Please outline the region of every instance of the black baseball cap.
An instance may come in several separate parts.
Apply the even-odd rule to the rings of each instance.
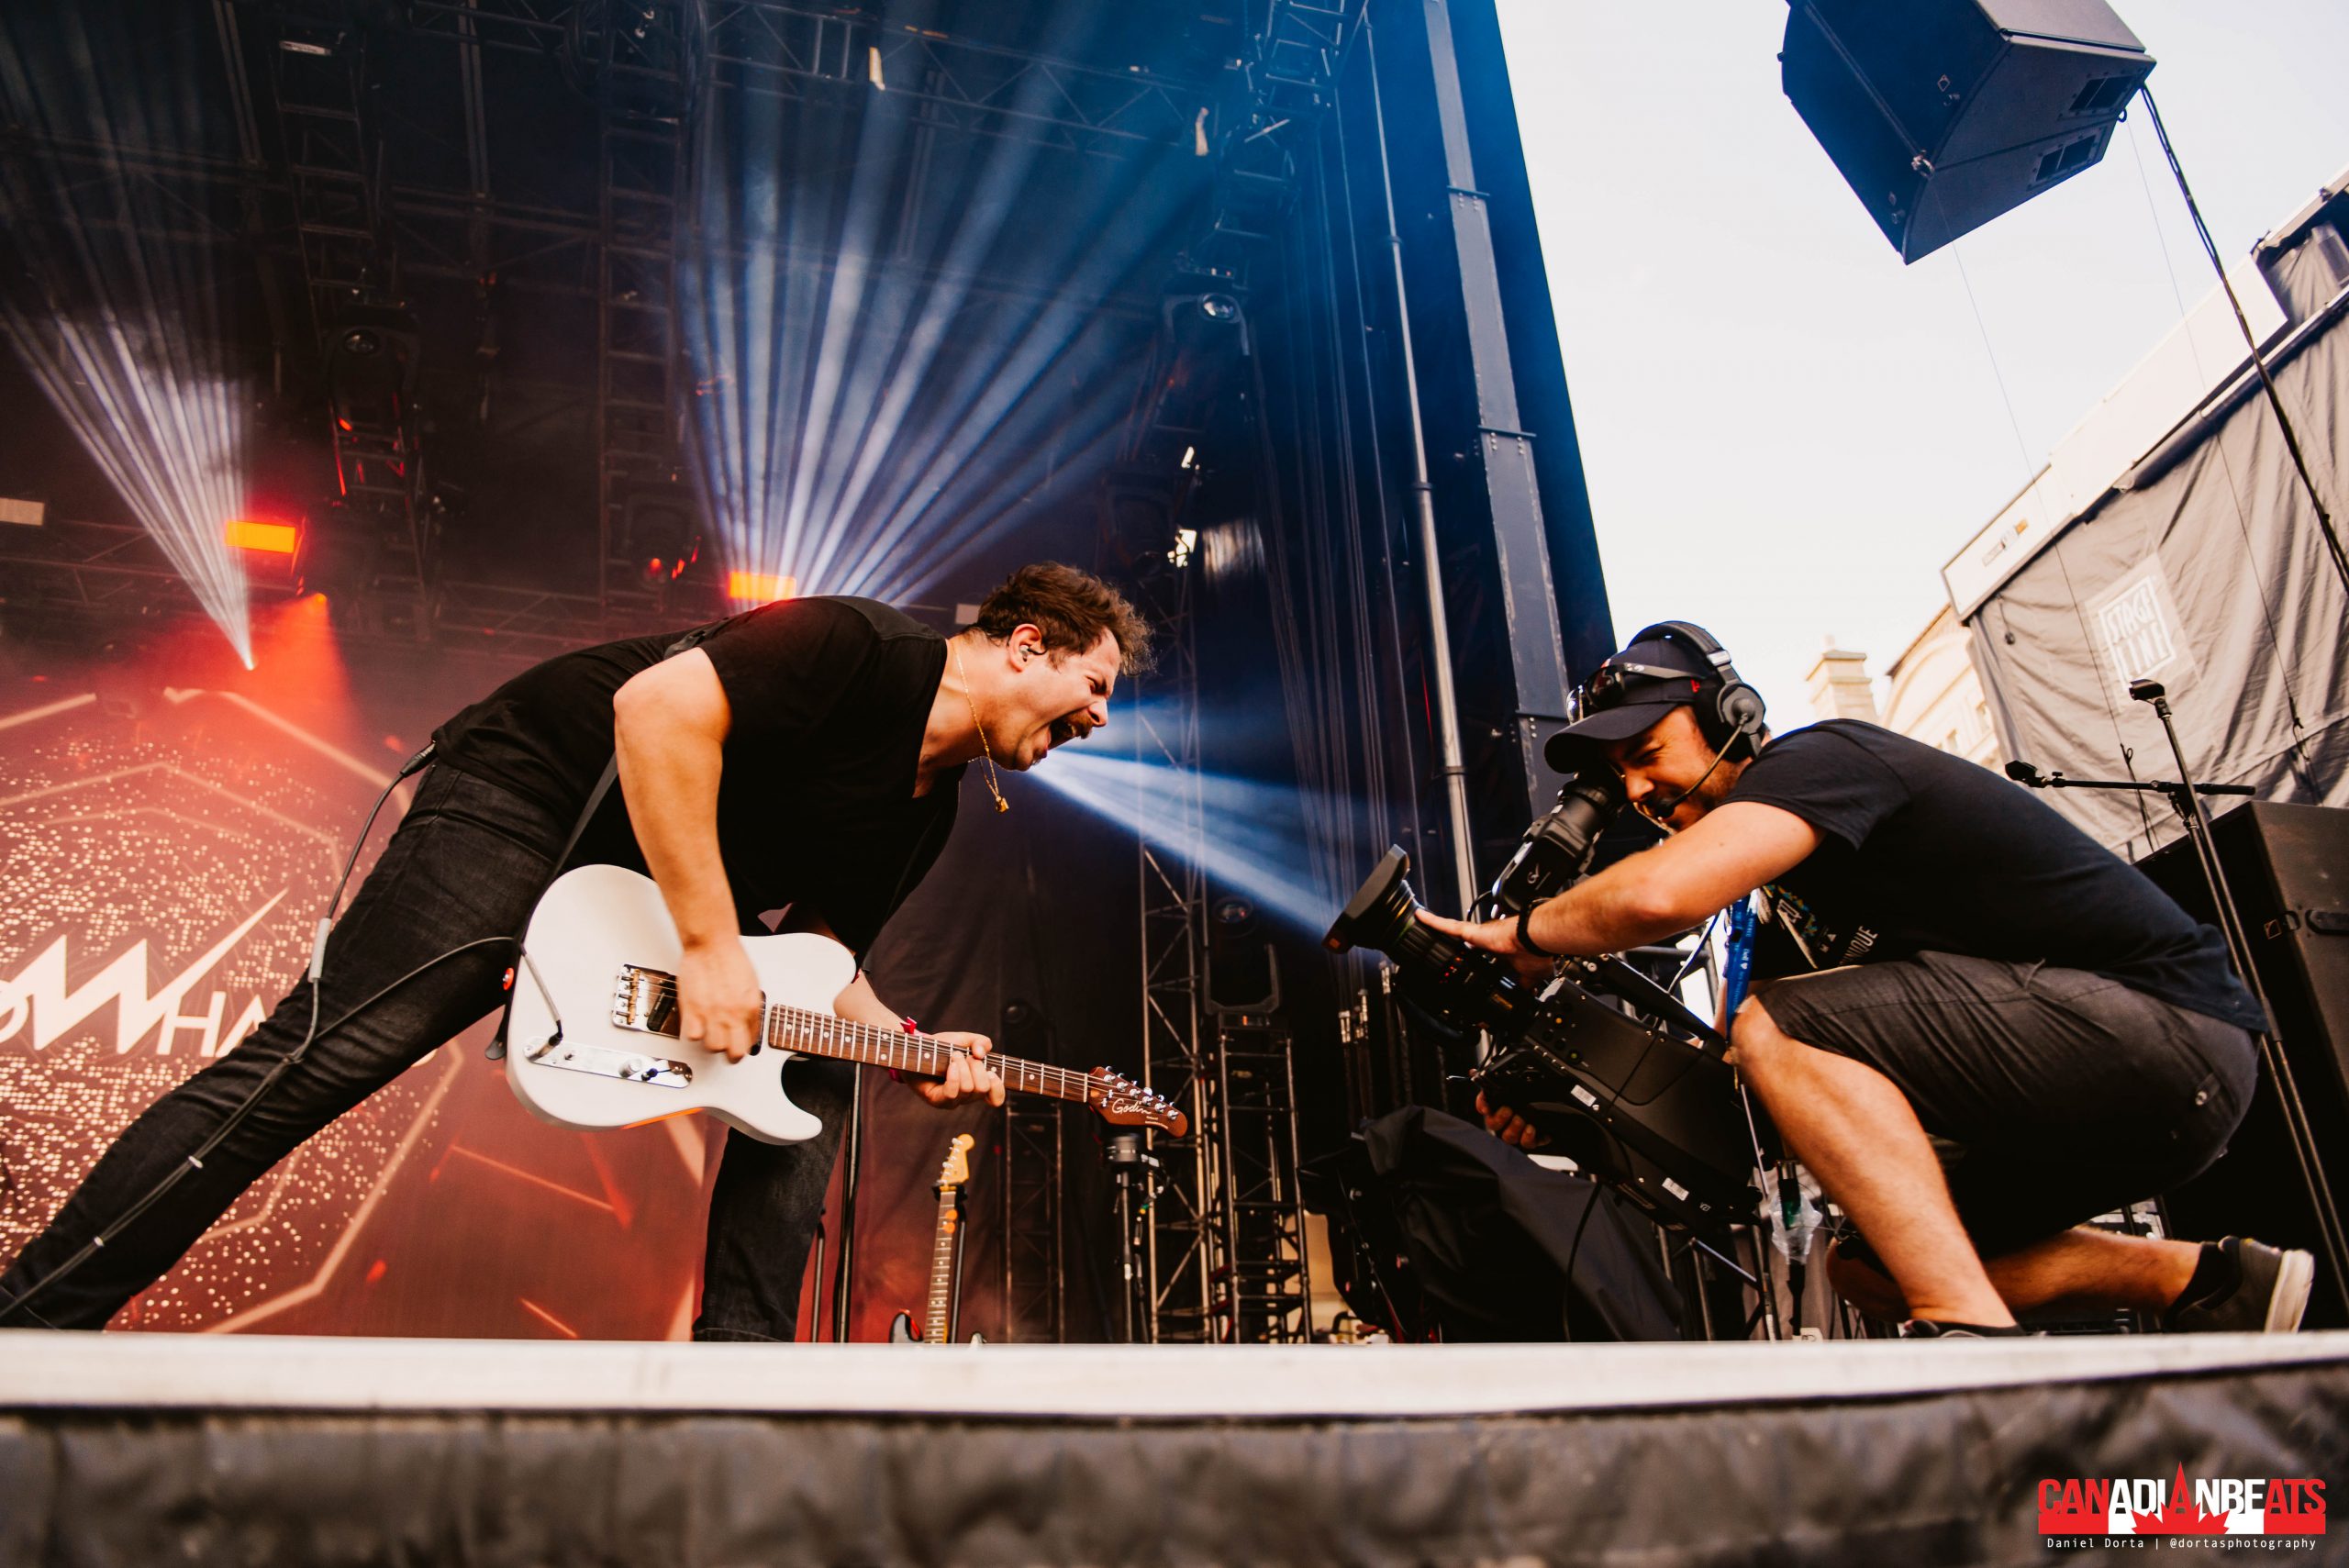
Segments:
[[[1544,747],[1545,760],[1553,771],[1564,773],[1584,770],[1598,762],[1597,745],[1634,737],[1661,721],[1673,708],[1694,704],[1715,673],[1698,653],[1673,641],[1660,639],[1633,643],[1603,662],[1573,695],[1574,721],[1550,737]]]

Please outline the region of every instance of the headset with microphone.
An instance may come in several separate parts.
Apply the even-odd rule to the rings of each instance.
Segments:
[[[1765,726],[1766,708],[1762,695],[1737,673],[1729,651],[1704,628],[1688,622],[1666,621],[1645,627],[1631,639],[1632,643],[1660,639],[1679,644],[1698,655],[1711,673],[1712,699],[1693,701],[1690,708],[1707,742],[1730,761],[1749,760],[1757,752],[1760,734]]]
[[[1737,673],[1728,651],[1704,628],[1688,622],[1668,621],[1646,626],[1631,639],[1629,647],[1659,640],[1682,647],[1699,660],[1702,672],[1656,667],[1612,658],[1601,663],[1576,693],[1577,706],[1590,712],[1618,706],[1625,692],[1625,677],[1691,682],[1689,706],[1704,742],[1714,750],[1713,759],[1702,776],[1688,789],[1663,800],[1640,802],[1641,814],[1660,824],[1708,781],[1724,761],[1746,761],[1757,754],[1767,716],[1761,695]]]

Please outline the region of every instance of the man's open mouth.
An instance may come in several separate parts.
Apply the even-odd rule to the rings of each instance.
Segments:
[[[1051,741],[1053,747],[1084,739],[1085,730],[1070,719],[1063,718],[1052,722],[1050,728]]]

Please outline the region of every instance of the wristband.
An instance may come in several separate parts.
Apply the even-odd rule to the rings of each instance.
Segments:
[[[1546,904],[1550,899],[1542,899],[1528,905],[1520,913],[1518,918],[1516,931],[1520,950],[1532,955],[1553,959],[1565,956],[1541,947],[1530,936],[1530,917],[1533,911]]]

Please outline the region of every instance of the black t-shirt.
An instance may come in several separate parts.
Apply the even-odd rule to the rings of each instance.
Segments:
[[[859,954],[936,859],[952,826],[963,768],[942,772],[925,796],[913,795],[925,727],[948,653],[942,637],[885,605],[856,597],[811,597],[769,605],[705,628],[700,643],[725,689],[732,719],[723,751],[717,827],[725,867],[746,931],[762,913],[798,906],[815,911]],[[685,631],[615,641],[561,656],[524,672],[435,732],[436,762],[495,783],[545,806],[567,825],[575,819],[614,751],[613,695],[629,678],[662,660]],[[645,867],[616,787],[582,840],[573,860]]]
[[[1822,835],[1817,851],[1765,889],[1777,914],[1757,952],[1757,970],[1769,975],[1909,957],[1928,951],[2092,972],[2163,1000],[2252,1029],[2266,1027],[2257,1004],[2230,971],[2221,934],[2197,923],[2137,869],[2102,848],[2045,804],[1985,768],[1869,724],[1836,718],[1790,733],[1766,745],[1726,798],[1776,806],[1800,817]]]

